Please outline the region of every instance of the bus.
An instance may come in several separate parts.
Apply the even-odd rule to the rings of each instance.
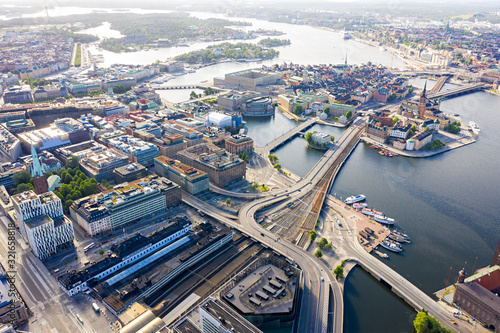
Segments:
[[[92,302],[92,306],[95,312],[98,313],[99,313],[100,309],[98,305],[94,302],[93,304]]]
[[[84,248],[84,252],[88,252],[90,250],[95,247],[95,243],[92,243],[90,244],[85,247]]]

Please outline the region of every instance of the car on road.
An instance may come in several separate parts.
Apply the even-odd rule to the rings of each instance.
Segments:
[[[324,278],[322,276],[321,279],[322,283],[324,280]]]
[[[265,236],[264,233],[260,233],[262,234],[260,235],[264,237]]]

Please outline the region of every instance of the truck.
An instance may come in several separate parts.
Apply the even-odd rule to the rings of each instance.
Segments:
[[[94,302],[93,301],[92,306],[93,308],[96,313],[99,313],[100,309],[98,305]]]

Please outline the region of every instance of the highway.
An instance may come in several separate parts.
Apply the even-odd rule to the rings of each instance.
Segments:
[[[326,333],[328,320],[329,288],[331,287],[333,294],[334,309],[333,332],[343,332],[343,300],[342,293],[337,281],[333,276],[326,264],[301,248],[285,240],[260,226],[255,219],[255,213],[271,205],[287,200],[295,200],[312,190],[329,169],[336,159],[353,140],[358,138],[359,134],[364,128],[364,119],[359,119],[352,126],[348,128],[331,149],[329,149],[313,168],[306,177],[289,187],[273,191],[268,195],[250,202],[240,209],[238,217],[238,222],[228,218],[218,209],[195,197],[183,194],[183,201],[224,223],[239,230],[285,256],[294,260],[303,270],[304,276],[303,295],[300,314],[296,332],[311,332]]]

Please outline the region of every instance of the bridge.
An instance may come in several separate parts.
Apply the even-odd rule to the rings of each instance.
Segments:
[[[438,79],[436,83],[433,87],[429,92],[430,93],[436,93],[440,91],[446,82],[450,77],[449,75],[443,75]]]
[[[287,188],[272,191],[263,197],[259,197],[240,208],[237,221],[227,217],[217,208],[192,196],[182,196],[185,202],[255,239],[279,253],[295,261],[302,269],[304,273],[302,301],[295,329],[296,332],[316,332],[326,333],[328,324],[328,315],[329,302],[333,301],[333,323],[329,330],[335,332],[343,332],[343,320],[344,312],[342,291],[326,264],[294,243],[302,243],[303,233],[313,228],[329,187],[338,171],[358,142],[364,128],[363,117],[354,122],[352,126],[345,131],[334,146],[330,148],[303,179]],[[451,325],[452,316],[428,296],[383,263],[373,257],[362,248],[357,239],[355,229],[345,230],[342,238],[345,243],[343,247],[346,251],[347,259],[352,259],[376,278],[390,286],[391,290],[401,297],[417,310],[426,309],[446,326],[458,332],[468,332],[464,327]],[[285,205],[298,204],[285,215],[276,220],[284,222],[276,228],[276,233],[264,228],[256,222],[255,216],[258,211],[278,204]],[[346,226],[353,221],[345,219]],[[333,297],[332,301],[329,296],[331,290]],[[293,220],[287,226],[287,220]]]
[[[191,89],[199,89],[203,90],[207,88],[207,86],[197,85],[190,84],[188,85],[176,85],[168,86],[162,85],[156,86],[155,85],[154,90],[172,90]]]
[[[447,90],[434,93],[429,93],[427,96],[428,98],[433,99],[448,97],[452,97],[460,95],[466,94],[484,89],[486,85],[482,83],[474,83]]]
[[[287,142],[291,140],[298,134],[306,130],[316,124],[317,120],[315,119],[308,119],[293,129],[287,132],[281,136],[272,141],[262,148],[265,152],[272,152],[278,147]]]
[[[454,74],[452,71],[448,70],[422,70],[420,71],[392,71],[393,74],[401,75],[406,76],[415,76],[424,75],[441,76],[445,76],[443,75],[449,76],[453,76]]]

